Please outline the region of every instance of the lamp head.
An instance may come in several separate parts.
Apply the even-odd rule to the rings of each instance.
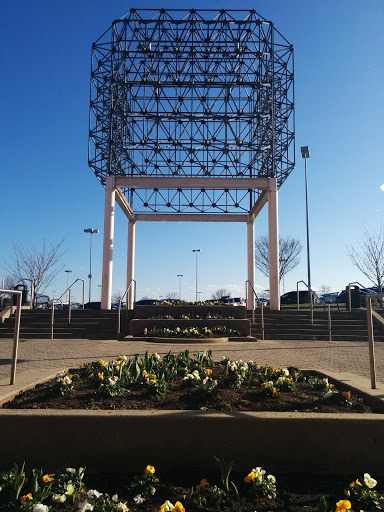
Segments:
[[[302,158],[309,158],[310,156],[309,150],[308,146],[303,146],[305,147],[301,147],[301,150]]]

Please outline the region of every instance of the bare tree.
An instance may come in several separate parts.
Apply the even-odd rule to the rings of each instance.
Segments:
[[[383,225],[378,232],[374,231],[371,234],[365,227],[363,230],[363,237],[361,242],[354,245],[350,244],[347,247],[347,253],[353,265],[357,267],[364,276],[368,278],[370,282],[374,283],[378,288],[380,292],[383,288],[384,280],[384,238]]]
[[[179,298],[178,295],[178,293],[174,292],[168,292],[166,295],[166,299],[169,300],[175,300]]]
[[[116,304],[120,301],[118,300],[122,300],[122,292],[119,292],[117,291],[112,294],[111,301]]]
[[[39,291],[40,288],[49,286],[59,273],[64,267],[59,264],[66,251],[63,250],[63,240],[56,245],[48,244],[44,241],[41,248],[37,249],[36,247],[27,248],[19,244],[13,244],[13,252],[4,265],[7,271],[14,278],[16,282],[24,279],[28,279],[32,281],[34,285],[35,292]]]
[[[220,299],[225,296],[230,298],[231,294],[227,289],[217,289],[216,291],[212,293],[211,298],[214,300],[220,300]]]
[[[320,289],[319,290],[320,294],[324,295],[325,294],[329,293],[331,289],[332,288],[328,285],[323,285],[325,284],[321,285]]]
[[[302,245],[300,241],[290,236],[285,237],[279,237],[279,276],[280,280],[290,271],[300,264],[300,254],[302,250]],[[269,276],[269,241],[267,235],[262,235],[255,241],[255,265],[265,276]]]

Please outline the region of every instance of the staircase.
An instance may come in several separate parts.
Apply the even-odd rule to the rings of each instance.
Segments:
[[[68,323],[68,310],[56,310],[54,317],[54,339],[82,338],[87,339],[117,339],[117,311],[113,310],[109,311],[105,310],[86,310],[78,309],[71,311],[71,323]],[[45,339],[51,339],[51,310],[22,310],[20,328],[20,338],[34,339],[38,338]],[[13,337],[14,329],[14,314],[0,326],[0,338],[4,338]],[[124,312],[121,316],[123,327],[125,320],[125,315]]]
[[[264,312],[264,322],[265,340],[271,340],[275,339],[284,340],[329,340],[328,323],[328,315],[327,311],[319,310],[314,310],[314,321],[312,326],[310,310],[283,309],[280,311],[271,311],[265,307]],[[353,310],[352,312],[344,311],[331,311],[332,341],[338,341],[346,340],[351,341],[368,341],[367,322],[367,315],[365,310]],[[261,310],[257,309],[255,313],[255,323],[251,325],[251,334],[262,340],[261,317]],[[384,341],[384,326],[374,319],[374,337],[375,341]],[[247,310],[247,317],[251,319],[252,313]]]

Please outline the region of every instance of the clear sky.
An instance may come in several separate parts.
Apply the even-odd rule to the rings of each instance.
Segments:
[[[379,187],[384,181],[383,147],[384,143],[384,0],[322,0],[264,0],[234,4],[225,0],[208,4],[200,0],[191,3],[169,0],[165,6],[150,0],[143,5],[117,0],[34,0],[17,0],[2,3],[0,24],[1,100],[0,138],[1,142],[0,184],[1,200],[0,275],[6,273],[3,267],[15,243],[39,247],[44,239],[55,244],[64,238],[67,251],[63,262],[73,277],[87,277],[89,270],[89,236],[82,231],[88,227],[100,229],[100,234],[93,236],[93,263],[92,300],[100,300],[104,190],[87,165],[90,67],[91,45],[110,25],[113,20],[121,17],[131,8],[232,8],[253,9],[270,21],[295,47],[296,145],[296,167],[279,191],[280,234],[298,237],[304,246],[300,266],[285,277],[284,291],[294,290],[299,279],[306,279],[306,241],[304,163],[300,155],[300,146],[309,145],[311,155],[308,164],[309,212],[312,284],[315,290],[326,284],[338,292],[352,281],[369,282],[348,260],[346,245],[360,241],[364,226],[371,231],[382,226],[384,211],[384,193]],[[199,248],[199,288],[203,300],[218,288],[227,288],[236,296],[243,295],[246,276],[246,225],[224,223],[148,223],[138,223],[136,230],[136,276],[139,298],[145,295],[154,298],[178,291],[178,274],[182,274],[182,299],[195,300],[195,256],[191,250]],[[127,232],[126,220],[116,207],[113,291],[125,289]],[[63,270],[46,293],[65,291],[67,276]],[[267,217],[264,209],[255,222],[255,236],[267,233]],[[268,280],[256,270],[257,289],[268,288]],[[80,289],[72,293],[80,300]]]

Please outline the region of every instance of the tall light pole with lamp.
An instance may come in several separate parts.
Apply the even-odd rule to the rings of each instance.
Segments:
[[[302,156],[305,160],[305,185],[306,207],[306,221],[307,243],[307,262],[308,286],[311,290],[311,281],[310,264],[310,260],[309,237],[309,230],[308,207],[308,193],[307,170],[307,158],[310,157],[308,145],[301,148],[301,152]]]
[[[65,270],[65,272],[67,275],[67,302],[69,302],[69,296],[68,285],[68,281],[69,273],[72,273],[72,270]]]
[[[203,251],[200,249],[196,249],[191,251],[196,254],[196,303],[198,300],[198,262],[197,253],[199,253]]]
[[[177,277],[179,278],[179,299],[181,302],[181,279],[183,276],[184,275],[179,275],[178,273]]]
[[[100,232],[99,231],[98,229],[88,228],[83,230],[86,233],[90,233],[91,237],[90,238],[90,269],[88,277],[89,277],[89,302],[91,302],[91,290],[92,270],[92,235]]]

